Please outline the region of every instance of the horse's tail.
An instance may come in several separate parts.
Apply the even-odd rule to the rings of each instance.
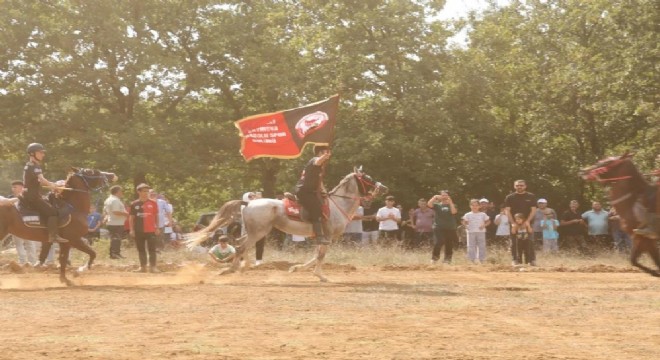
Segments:
[[[188,235],[189,239],[185,241],[186,246],[191,249],[207,240],[210,234],[218,228],[231,224],[234,220],[234,216],[239,210],[244,201],[238,200],[233,200],[227,202],[220,208],[215,216],[208,226],[198,231]]]

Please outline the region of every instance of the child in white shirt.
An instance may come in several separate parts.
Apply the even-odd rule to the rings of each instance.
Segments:
[[[480,211],[479,201],[473,198],[470,202],[471,211],[465,214],[462,219],[463,226],[466,226],[468,235],[467,242],[467,252],[468,260],[477,263],[477,256],[480,263],[484,263],[486,256],[486,227],[490,224],[490,220],[487,214]]]

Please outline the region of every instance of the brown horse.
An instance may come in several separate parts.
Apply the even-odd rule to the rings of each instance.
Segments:
[[[631,264],[656,277],[660,277],[660,253],[655,240],[634,234],[633,230],[640,226],[642,217],[640,213],[646,211],[645,197],[652,191],[656,191],[653,186],[646,181],[631,161],[632,154],[627,153],[621,156],[607,158],[591,166],[580,171],[580,175],[587,181],[597,181],[609,187],[610,204],[614,206],[622,221],[620,226],[632,237],[633,243],[631,253]],[[639,257],[644,253],[648,253],[655,263],[659,270],[654,270],[639,263]]]
[[[60,245],[59,261],[60,265],[60,281],[68,286],[74,285],[71,281],[66,278],[66,269],[70,248],[75,248],[89,255],[89,260],[82,269],[91,267],[96,256],[95,251],[81,239],[88,231],[87,218],[91,202],[91,192],[107,186],[109,182],[116,181],[118,177],[113,173],[102,172],[98,170],[72,168],[66,180],[65,188],[62,194],[62,199],[72,206],[71,220],[59,229],[59,236],[69,241]],[[45,245],[40,256],[40,263],[44,262],[46,254],[51,245],[48,241],[48,235],[46,227],[29,227],[25,225],[19,212],[15,206],[6,206],[0,206],[0,239],[5,237],[9,233],[19,237],[41,242]]]

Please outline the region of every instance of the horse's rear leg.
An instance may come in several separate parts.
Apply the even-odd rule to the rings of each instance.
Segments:
[[[329,280],[323,275],[322,271],[322,268],[324,260],[327,250],[327,245],[319,245],[318,247],[316,261],[317,259],[316,266],[313,274],[319,278],[321,282],[326,282]]]
[[[631,253],[631,264],[636,267],[647,273],[651,274],[653,276],[660,277],[660,270],[659,270],[654,270],[639,263],[639,258],[644,252],[648,252],[651,257],[654,261],[658,267],[660,269],[660,254],[656,246],[655,241],[637,236],[633,236],[633,243]]]

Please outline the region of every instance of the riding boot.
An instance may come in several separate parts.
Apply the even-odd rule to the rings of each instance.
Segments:
[[[322,225],[320,220],[317,220],[312,222],[312,226],[315,237],[317,244],[321,245],[325,245],[330,243],[327,239],[324,234]]]
[[[645,226],[634,230],[634,234],[648,238],[653,240],[658,239],[658,226],[659,216],[655,213],[648,212],[646,217],[646,221]]]
[[[69,241],[65,239],[58,236],[58,216],[52,216],[47,218],[48,238],[50,243],[58,242],[62,243],[67,242]]]

